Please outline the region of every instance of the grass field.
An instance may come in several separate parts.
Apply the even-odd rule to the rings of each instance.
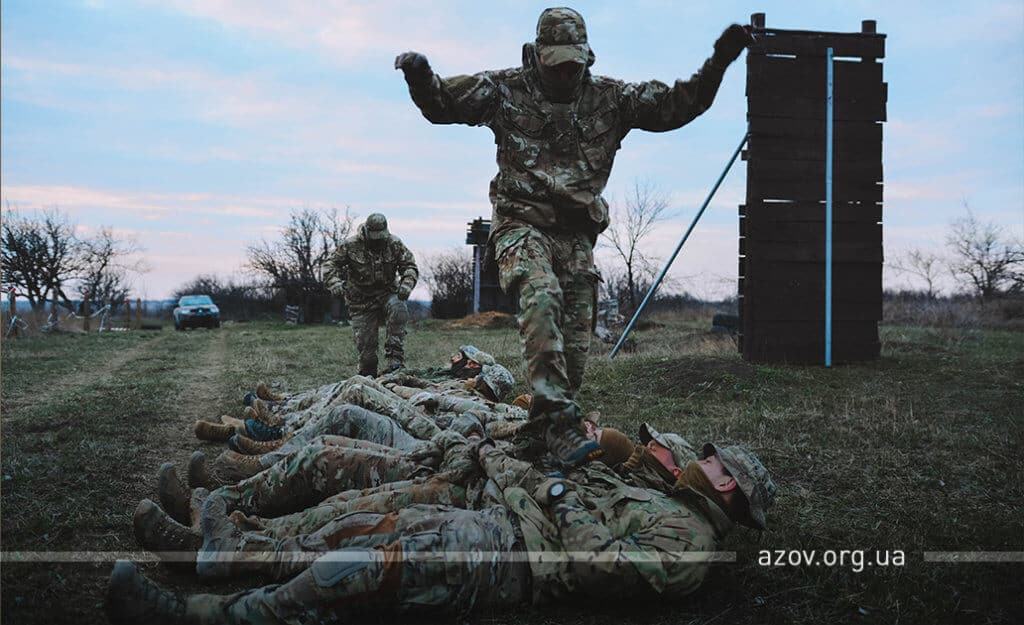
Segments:
[[[584,408],[601,410],[604,423],[631,432],[644,420],[692,441],[737,441],[754,449],[773,473],[782,491],[768,517],[771,532],[736,531],[723,547],[737,552],[737,562],[714,565],[701,592],[684,600],[605,605],[590,603],[525,609],[519,614],[481,612],[469,622],[538,625],[542,623],[1024,623],[1023,563],[946,563],[925,561],[925,551],[1024,551],[1024,333],[887,326],[882,329],[883,355],[877,362],[832,368],[749,365],[740,359],[730,338],[709,335],[692,322],[662,316],[638,335],[638,349],[609,362],[606,347],[597,343],[582,396]],[[5,341],[2,346],[2,581],[2,623],[102,623],[102,596],[112,563],[17,562],[18,552],[135,552],[130,517],[139,499],[155,496],[155,471],[164,460],[183,465],[193,449],[207,447],[192,437],[191,424],[203,415],[240,414],[242,394],[262,379],[286,391],[303,389],[352,375],[356,364],[348,328],[255,323],[227,325],[219,331],[139,332],[52,336]],[[406,343],[411,367],[438,364],[461,343],[476,343],[521,376],[518,338],[512,330],[451,329],[438,320],[416,323]],[[764,566],[757,561],[762,550],[864,550],[864,569],[847,559],[845,565]],[[164,583],[195,591],[195,581],[148,563],[144,569]],[[884,551],[889,552],[890,564],[867,566]],[[893,564],[896,549],[905,554],[903,566]]]

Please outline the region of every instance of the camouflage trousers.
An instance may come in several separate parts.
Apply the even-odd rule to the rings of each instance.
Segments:
[[[480,604],[495,607],[519,605],[530,598],[531,573],[507,510],[499,506],[480,511],[470,511],[441,506],[412,506],[397,514],[384,515],[360,512],[344,515],[321,530],[319,537],[326,552],[285,584],[266,586],[229,596],[195,595],[188,599],[188,611],[201,623],[244,623],[250,625],[286,623],[337,623],[365,610],[406,611],[428,609],[465,614]]]
[[[500,287],[507,293],[514,289],[518,290],[520,310],[518,321],[528,379],[533,395],[533,416],[569,408],[582,382],[589,348],[597,284],[599,277],[594,264],[592,243],[585,234],[551,233],[521,222],[515,223],[495,237],[494,244],[498,264]]]
[[[292,433],[293,437],[278,450],[264,455],[260,458],[260,463],[265,467],[271,466],[290,454],[299,451],[317,437],[325,435],[341,436],[370,442],[405,452],[414,450],[422,446],[423,442],[406,432],[394,419],[352,404],[337,404],[324,412],[313,417]]]
[[[255,514],[261,516],[277,516],[303,510],[343,491],[376,487],[385,483],[404,480],[431,473],[429,469],[410,460],[397,450],[382,447],[370,449],[332,444],[311,444],[286,456],[275,464],[252,477],[230,486],[221,487],[210,494],[227,500],[229,510],[239,510],[244,514]]]
[[[385,325],[386,332],[385,345],[385,360],[404,362],[404,340],[409,315],[406,302],[399,299],[393,291],[366,292],[349,289],[345,295],[350,314],[353,337],[359,360],[359,374],[364,375],[376,376],[378,365],[378,350],[379,330],[381,323]]]

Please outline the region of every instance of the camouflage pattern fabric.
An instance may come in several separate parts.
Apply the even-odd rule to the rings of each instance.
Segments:
[[[333,444],[311,444],[283,458],[277,463],[254,476],[233,485],[220,488],[210,494],[227,500],[229,510],[240,510],[244,514],[255,514],[261,516],[276,516],[299,511],[319,503],[328,497],[347,490],[375,487],[384,483],[409,479],[418,475],[429,474],[430,470],[407,458],[399,450],[379,449],[361,449]]]
[[[605,596],[614,591],[616,597],[628,597],[653,592],[681,596],[696,590],[707,573],[707,561],[688,561],[678,556],[686,552],[712,552],[733,524],[717,505],[689,488],[670,497],[661,492],[629,485],[601,463],[590,463],[574,474],[586,477],[584,482],[565,480],[570,492],[555,502],[540,503],[536,490],[546,478],[528,464],[511,458],[499,449],[491,448],[483,455],[484,470],[501,490],[508,508],[519,516],[533,574],[535,601],[542,601],[571,593]]]
[[[529,380],[534,396],[535,414],[567,408],[583,379],[597,277],[592,258],[592,244],[609,223],[608,205],[602,196],[618,149],[629,130],[668,131],[683,126],[711,107],[726,68],[710,58],[689,80],[677,80],[671,87],[659,81],[630,83],[591,74],[587,68],[570,102],[554,102],[545,95],[537,69],[537,45],[525,44],[522,67],[443,78],[433,74],[429,79],[409,82],[410,97],[429,121],[439,124],[485,125],[493,131],[497,145],[498,174],[490,183],[490,197],[493,208],[491,238],[499,265],[502,289],[517,289],[523,311],[519,319]],[[537,34],[542,53],[557,55],[562,46],[586,48],[588,66],[594,62],[581,18],[568,13],[551,16],[566,23],[552,29],[540,20]]]
[[[343,292],[350,314],[355,345],[359,356],[359,369],[361,374],[376,374],[378,361],[378,336],[381,323],[386,327],[385,359],[404,361],[404,346],[405,326],[408,321],[408,311],[405,301],[398,297],[399,292],[407,294],[414,288],[418,278],[418,270],[413,255],[398,237],[388,234],[375,245],[366,238],[365,223],[357,235],[342,242],[326,267],[327,283],[337,285],[344,284]]]
[[[478,512],[439,506],[413,506],[396,515],[376,515],[359,512],[337,518],[332,527],[325,526],[317,536],[321,547],[335,546],[290,581],[226,596],[196,595],[189,598],[188,611],[201,622],[264,623],[318,623],[337,622],[352,612],[377,607],[390,611],[433,610],[467,614],[476,604],[495,607],[519,605],[529,597],[530,569],[519,554],[513,523],[504,507],[494,507]]]

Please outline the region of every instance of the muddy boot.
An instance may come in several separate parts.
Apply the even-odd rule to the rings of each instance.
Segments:
[[[235,429],[229,425],[212,423],[204,420],[200,420],[195,423],[194,428],[195,435],[198,439],[219,442],[227,441],[230,436],[235,433]]]
[[[226,501],[222,498],[213,495],[204,502],[201,513],[202,546],[197,555],[196,571],[201,579],[214,579],[230,576],[232,572],[232,564],[236,559],[236,553],[241,545],[242,539],[241,532],[228,516]]]
[[[279,427],[269,426],[255,419],[247,419],[245,422],[245,433],[247,437],[260,442],[264,442],[274,440],[280,440],[283,436],[283,430]]]
[[[257,385],[255,393],[258,398],[265,401],[276,402],[284,401],[284,397],[270,390],[268,386],[265,383],[261,382]]]
[[[218,471],[218,466],[214,463],[208,463],[205,455],[202,451],[197,451],[191,456],[188,467],[188,483],[190,488],[204,488],[212,490],[227,485],[234,484],[238,480],[232,480]]]
[[[127,560],[118,560],[114,566],[105,598],[105,609],[108,619],[115,625],[135,625],[143,622],[152,625],[185,625],[195,621],[186,617],[186,601],[174,593],[164,590],[139,573],[135,565]]]
[[[268,441],[260,442],[240,434],[235,434],[229,439],[228,444],[230,449],[241,454],[252,455],[261,455],[275,451],[282,447],[285,443],[291,439],[292,435],[287,435],[279,439]]]
[[[244,420],[236,418],[226,415],[221,415],[220,420],[221,424],[229,426],[233,428],[234,433],[244,432]]]
[[[252,419],[271,427],[277,427],[284,424],[284,419],[271,413],[269,408],[263,400],[255,399],[252,404],[243,411],[242,421]]]
[[[138,506],[133,517],[133,527],[138,544],[147,550],[153,552],[168,566],[180,570],[193,570],[195,566],[195,556],[202,544],[202,537],[200,533],[175,521],[155,503],[146,498]]]
[[[554,457],[568,468],[576,468],[600,457],[605,452],[598,442],[587,438],[581,426],[568,423],[552,422],[545,427],[544,434],[544,439],[548,449]]]
[[[158,470],[158,497],[162,508],[176,521],[183,523],[189,523],[189,502],[191,495],[191,491],[180,479],[177,475],[174,463],[163,463]]]
[[[225,450],[214,460],[212,468],[217,473],[232,483],[236,483],[255,475],[264,469],[258,456],[245,455],[229,450]]]

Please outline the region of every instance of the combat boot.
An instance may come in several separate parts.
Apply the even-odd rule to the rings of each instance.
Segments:
[[[181,523],[189,523],[189,502],[191,495],[190,491],[177,475],[174,463],[167,462],[161,465],[158,471],[158,496],[161,506],[175,520]]]
[[[401,359],[393,358],[388,360],[388,364],[384,372],[384,374],[392,373],[404,368],[404,363]]]
[[[194,426],[194,432],[197,439],[220,442],[227,441],[230,436],[235,433],[235,429],[229,425],[212,423],[204,420],[198,420]]]
[[[190,488],[204,488],[212,490],[227,485],[235,483],[219,473],[216,466],[210,465],[208,467],[205,454],[200,451],[195,451],[191,457],[188,466],[188,483]]]
[[[196,622],[186,616],[186,601],[175,593],[164,590],[139,573],[135,564],[125,560],[118,560],[114,566],[105,598],[105,609],[108,619],[115,625],[135,625],[141,623],[152,625],[189,625]]]
[[[281,417],[272,414],[266,403],[262,400],[257,398],[252,403],[243,413],[243,420],[254,419],[266,425],[274,427],[283,425],[284,421]]]
[[[241,454],[252,455],[261,455],[275,451],[282,447],[285,443],[291,439],[293,435],[287,435],[279,439],[261,442],[252,439],[244,435],[236,434],[229,439],[228,444],[230,449]]]
[[[570,469],[578,467],[598,458],[605,452],[597,441],[587,438],[583,429],[579,424],[560,420],[558,414],[544,428],[544,440],[548,449],[555,458]]]
[[[283,435],[281,427],[275,427],[264,424],[255,419],[247,419],[245,422],[245,434],[250,438],[262,442],[281,439]]]
[[[200,578],[213,579],[230,575],[236,552],[241,545],[242,537],[241,531],[233,524],[227,512],[227,503],[222,497],[212,496],[205,501],[202,507],[200,524],[202,533],[202,544],[197,556],[196,571]]]
[[[195,566],[195,556],[202,544],[202,537],[200,533],[177,522],[152,501],[146,498],[138,506],[133,517],[134,531],[138,544],[147,550],[155,553],[169,567],[184,570],[193,570]]]
[[[214,460],[213,467],[216,473],[233,483],[239,482],[255,475],[264,469],[258,456],[245,455],[229,450],[225,450]]]
[[[270,390],[266,383],[260,382],[257,386],[255,391],[258,398],[265,401],[276,402],[284,401],[284,397]]]

